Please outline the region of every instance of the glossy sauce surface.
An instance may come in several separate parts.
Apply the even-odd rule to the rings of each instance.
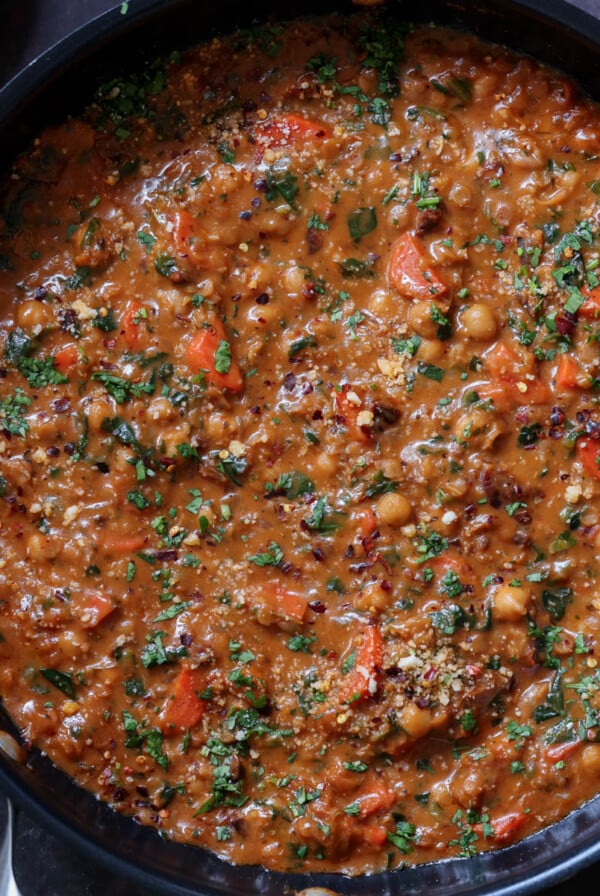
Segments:
[[[27,739],[116,809],[238,862],[258,862],[275,869],[365,871],[499,848],[556,820],[596,793],[600,762],[597,662],[600,420],[598,416],[600,113],[561,75],[464,34],[360,16],[261,27],[157,63],[137,78],[104,84],[85,116],[48,129],[18,161],[3,189],[0,252],[2,354],[0,388],[0,694]]]

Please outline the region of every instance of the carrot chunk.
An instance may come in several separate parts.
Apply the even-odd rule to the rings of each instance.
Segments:
[[[572,356],[565,353],[560,355],[558,362],[555,378],[555,386],[557,391],[561,393],[568,390],[576,389],[578,386],[578,377],[580,374],[580,369],[578,363]]]
[[[259,126],[257,130],[257,139],[268,147],[279,146],[284,146],[298,142],[312,141],[326,139],[332,135],[329,127],[321,122],[315,121],[294,113],[282,113]]]
[[[377,530],[378,524],[375,514],[371,508],[362,508],[356,515],[355,521],[357,533],[361,538],[367,538],[372,535]]]
[[[363,391],[345,383],[340,390],[333,393],[334,403],[334,409],[337,416],[341,418],[339,422],[343,424],[347,430],[348,434],[353,440],[368,443],[373,439],[372,424],[372,415],[363,417],[360,416],[368,411]]]
[[[103,551],[109,555],[120,555],[132,553],[141,550],[144,546],[147,538],[142,534],[126,536],[112,535],[108,532],[103,541],[102,546]]]
[[[361,825],[362,836],[365,842],[374,847],[381,847],[386,844],[388,831],[384,826],[373,823]]]
[[[92,629],[96,627],[116,609],[116,607],[111,598],[103,594],[96,592],[92,592],[85,595],[82,600],[76,602],[76,613],[84,629]]]
[[[491,824],[494,832],[492,838],[497,843],[506,843],[512,840],[527,820],[527,814],[522,812],[515,812],[513,813],[508,813],[495,819],[491,819]]]
[[[202,371],[210,382],[219,387],[238,394],[243,388],[243,377],[238,363],[232,355],[230,344],[227,340],[223,324],[216,318],[210,326],[198,332],[191,340],[187,348],[187,361],[192,371],[196,374]]]
[[[380,676],[383,662],[384,642],[379,628],[374,625],[369,625],[364,628],[360,645],[356,650],[354,667],[343,682],[340,694],[341,702],[347,702],[362,699],[373,696],[376,692],[378,680]]]
[[[362,786],[357,796],[356,800],[359,805],[359,813],[361,818],[366,818],[377,813],[389,811],[397,802],[397,798],[394,792],[389,789],[385,784],[373,777],[369,777]]]
[[[138,343],[140,334],[140,314],[143,310],[143,306],[136,301],[129,302],[121,320],[121,333],[128,348],[131,349],[135,348]]]
[[[424,300],[443,296],[447,291],[447,287],[428,263],[422,246],[412,234],[404,233],[393,245],[388,266],[388,280],[403,296],[413,299]]]
[[[179,256],[188,259],[197,266],[202,266],[206,261],[206,248],[204,240],[200,235],[200,227],[197,219],[188,210],[180,210],[174,215],[172,235],[175,245],[175,250]]]
[[[542,380],[529,374],[517,352],[503,342],[497,342],[484,356],[486,367],[493,379],[491,383],[476,387],[480,400],[492,399],[499,410],[508,410],[511,405],[542,404],[549,402],[552,396],[549,388]]]
[[[584,288],[581,291],[586,298],[584,302],[579,309],[578,315],[582,318],[587,319],[600,319],[600,286],[590,289]]]
[[[589,438],[579,438],[576,444],[577,454],[583,465],[586,472],[593,478],[600,480],[600,442]]]
[[[74,367],[76,366],[79,360],[79,353],[77,347],[74,343],[70,343],[59,350],[54,357],[54,368],[64,375],[65,375]]]
[[[582,742],[579,739],[562,743],[558,743],[551,746],[546,750],[546,756],[550,762],[555,763],[564,760],[579,750]]]
[[[304,596],[279,586],[267,585],[262,589],[256,602],[265,606],[276,615],[294,620],[298,622],[303,622],[308,606],[308,601]]]
[[[522,364],[521,357],[510,347],[502,342],[497,342],[490,350],[485,353],[485,360],[486,366],[494,379],[499,380],[511,380],[518,376],[518,371]]]
[[[163,734],[178,734],[185,730],[195,727],[201,721],[205,708],[205,701],[198,696],[205,688],[205,679],[198,669],[192,669],[188,667],[183,667],[175,683],[172,699],[168,701],[160,719]]]

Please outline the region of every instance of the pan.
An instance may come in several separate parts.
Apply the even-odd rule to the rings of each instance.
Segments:
[[[513,896],[533,893],[552,886],[600,859],[600,796],[556,824],[519,843],[496,852],[352,878],[331,874],[289,874],[270,872],[256,866],[232,866],[204,850],[164,839],[158,832],[119,815],[77,785],[35,749],[28,752],[26,761],[19,761],[0,749],[0,788],[41,823],[96,861],[144,886],[175,896],[280,896],[316,887],[351,896],[410,896],[435,889],[442,896]],[[250,6],[231,0],[213,4],[205,0],[136,0],[124,14],[119,7],[99,17],[44,53],[0,90],[0,169],[4,169],[41,127],[82,109],[96,85],[122,71],[124,59],[130,71],[168,49],[180,48],[236,26],[243,27],[276,11],[269,0],[258,0]],[[591,95],[600,100],[600,22],[559,0],[476,0],[424,0],[417,9],[403,2],[389,3],[391,13],[405,19],[437,22],[467,28],[482,37],[530,54],[573,75]],[[327,12],[342,5],[331,0],[294,0],[285,7],[285,17]],[[0,706],[0,727],[18,739],[18,733]]]

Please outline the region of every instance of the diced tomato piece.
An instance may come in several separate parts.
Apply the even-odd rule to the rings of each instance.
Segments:
[[[340,390],[333,393],[335,414],[339,416],[349,435],[353,440],[367,443],[371,441],[373,437],[371,422],[361,422],[360,414],[368,411],[365,400],[363,391],[345,383]]]
[[[143,307],[138,301],[130,301],[128,304],[121,320],[121,333],[128,348],[132,349],[136,347],[139,340],[141,319],[139,314],[143,311]]]
[[[575,358],[570,355],[565,353],[560,355],[556,371],[555,380],[556,389],[560,394],[567,390],[578,388],[578,377],[581,373],[580,368]]]
[[[600,441],[584,437],[577,440],[576,446],[577,454],[583,465],[586,472],[593,478],[600,480]]]
[[[355,650],[355,661],[354,666],[342,683],[340,698],[342,702],[349,702],[374,696],[381,673],[384,654],[384,643],[379,627],[375,625],[366,625],[363,631],[361,643]]]
[[[298,622],[303,622],[308,608],[308,600],[302,595],[277,585],[268,585],[262,588],[256,602],[264,605],[276,615],[282,617],[294,620]]]
[[[556,744],[549,747],[546,751],[546,755],[549,761],[553,763],[556,763],[564,760],[579,750],[582,742],[579,740],[574,740]]]
[[[390,283],[404,296],[412,299],[423,300],[442,297],[447,291],[447,287],[429,264],[422,246],[412,234],[405,233],[393,244],[388,266],[388,278]]]
[[[74,367],[76,366],[79,360],[79,353],[77,347],[74,343],[70,343],[59,350],[54,357],[54,368],[64,375],[65,375]]]
[[[581,290],[585,297],[585,301],[581,306],[578,313],[579,317],[590,320],[596,319],[600,319],[600,286],[590,289],[585,288]]]
[[[282,113],[271,118],[263,124],[259,125],[256,133],[257,139],[268,147],[283,146],[298,142],[315,141],[327,139],[331,136],[330,128],[323,123],[309,119],[295,113]]]
[[[223,324],[216,318],[210,326],[198,332],[190,341],[187,348],[187,361],[194,374],[203,371],[209,381],[220,388],[236,393],[242,392],[243,386],[243,377],[239,365],[233,356],[231,345],[227,340]],[[220,363],[224,364],[221,370],[217,370],[215,366]],[[224,348],[222,353],[224,360],[219,358],[218,353]]]
[[[77,600],[74,605],[75,611],[84,629],[93,629],[116,609],[116,607],[111,598],[103,594],[96,592],[92,592],[83,596],[81,600]]]
[[[161,729],[165,735],[178,734],[197,725],[201,720],[205,710],[206,704],[199,695],[206,689],[205,676],[197,669],[183,667],[174,685],[173,698],[168,700],[160,720],[161,724]]]

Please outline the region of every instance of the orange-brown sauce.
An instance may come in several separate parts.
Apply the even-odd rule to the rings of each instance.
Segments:
[[[4,188],[0,234],[1,368],[0,391],[0,694],[26,739],[118,810],[241,863],[356,873],[500,847],[560,818],[596,793],[600,769],[598,544],[600,539],[599,308],[600,112],[561,75],[464,34],[431,27],[414,31],[375,18],[357,16],[269,26],[204,46],[103,87],[85,116],[46,130],[16,164]]]

